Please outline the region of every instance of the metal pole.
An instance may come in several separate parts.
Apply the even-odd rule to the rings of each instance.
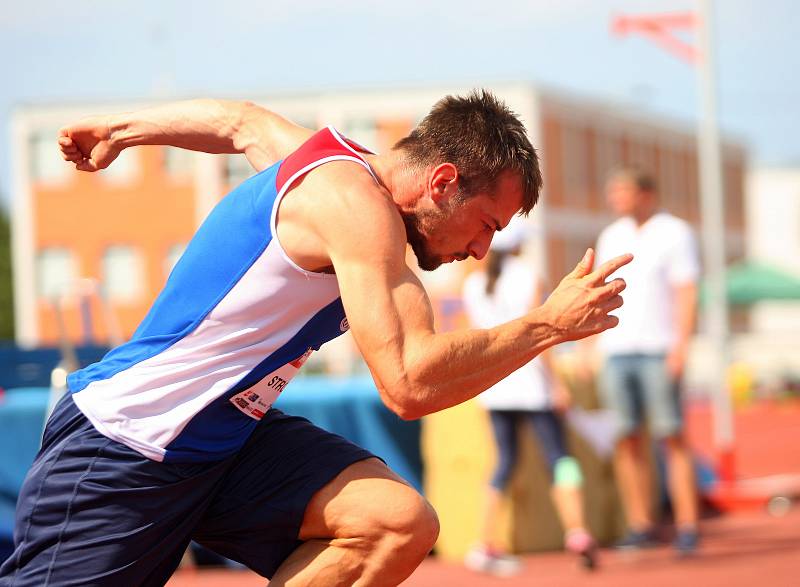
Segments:
[[[704,312],[704,319],[711,348],[712,386],[714,413],[714,441],[720,456],[719,471],[723,481],[733,481],[733,415],[726,374],[728,363],[728,309],[725,282],[725,234],[723,190],[719,132],[717,124],[713,18],[712,0],[698,0],[698,21],[697,25],[698,59],[697,68],[700,109],[698,132],[698,145],[703,247],[707,288]]]

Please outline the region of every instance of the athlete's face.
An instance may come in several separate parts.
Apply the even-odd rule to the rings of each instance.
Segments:
[[[418,260],[419,268],[430,272],[442,264],[473,257],[481,260],[488,251],[494,232],[506,226],[522,206],[522,189],[520,180],[515,174],[505,173],[500,176],[492,192],[482,192],[465,199],[456,186],[446,198],[434,199],[423,199],[414,211],[403,213],[409,242]]]

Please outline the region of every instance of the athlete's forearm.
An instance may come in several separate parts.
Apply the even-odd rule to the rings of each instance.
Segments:
[[[457,405],[474,397],[524,365],[544,350],[565,339],[548,318],[543,307],[532,311],[526,316],[491,329],[432,334],[421,340],[410,341],[409,349],[404,355],[403,377],[386,388],[390,406],[404,418],[413,419]]]
[[[173,103],[133,112],[109,116],[107,120],[110,134],[109,143],[118,149],[141,145],[165,145],[209,153],[243,153],[256,170],[260,171],[280,160],[300,146],[313,133],[309,129],[299,126],[268,110],[250,102],[202,99]]]
[[[172,103],[132,112],[109,115],[108,122],[111,144],[122,149],[142,145],[165,145],[212,153],[242,153],[246,146],[244,132],[249,110],[259,108],[246,102],[223,101],[210,99],[200,99]]]

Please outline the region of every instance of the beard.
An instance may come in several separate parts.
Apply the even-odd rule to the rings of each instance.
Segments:
[[[428,232],[438,220],[440,222],[444,214],[437,212],[427,211],[423,213],[415,212],[403,212],[401,213],[406,230],[407,237],[407,241],[411,247],[417,259],[418,265],[423,271],[433,271],[442,265],[443,261],[442,257],[431,252],[424,236],[422,232]]]

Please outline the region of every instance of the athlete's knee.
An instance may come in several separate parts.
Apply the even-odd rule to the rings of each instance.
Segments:
[[[407,487],[393,495],[387,496],[392,502],[392,507],[382,518],[380,525],[383,530],[383,539],[390,543],[386,545],[393,550],[401,550],[410,554],[415,552],[424,557],[432,548],[439,534],[439,521],[436,512],[427,500],[417,492]]]
[[[438,537],[439,529],[439,521],[435,511],[426,499],[413,489],[405,485],[399,484],[395,488],[384,493],[364,514],[364,534],[368,548],[376,559],[380,559],[383,564],[416,567],[432,549]]]
[[[425,557],[433,548],[438,538],[440,530],[440,524],[437,513],[433,507],[425,498],[420,495],[412,517],[407,522],[409,528],[413,525],[412,533],[415,541],[419,543],[419,549]]]
[[[408,486],[398,484],[398,486],[384,493],[362,512],[359,546],[362,552],[362,576],[381,580],[375,584],[397,585],[412,573],[422,562],[434,546],[439,532],[439,522],[435,511],[425,498]]]

